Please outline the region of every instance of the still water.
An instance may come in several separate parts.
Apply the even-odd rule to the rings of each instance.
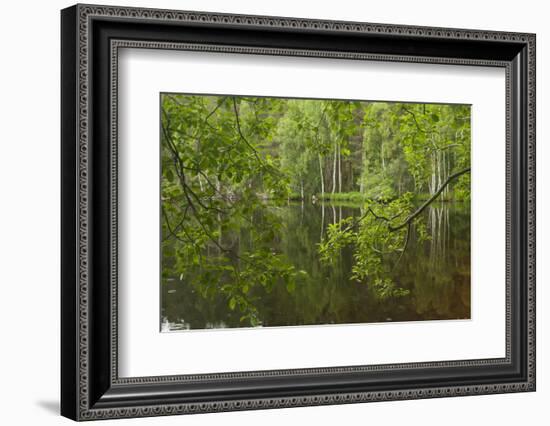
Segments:
[[[283,232],[273,241],[273,248],[285,254],[298,270],[307,271],[307,277],[290,293],[285,286],[276,286],[269,292],[260,287],[256,291],[260,297],[257,306],[262,326],[368,323],[377,322],[462,319],[470,318],[470,204],[461,202],[433,203],[424,213],[423,220],[430,238],[421,242],[413,229],[406,251],[396,265],[393,257],[389,276],[399,287],[410,290],[407,296],[382,300],[374,295],[368,285],[350,279],[354,253],[351,248],[342,249],[338,260],[329,266],[320,263],[317,246],[328,225],[346,217],[361,215],[360,206],[351,204],[316,203],[294,203],[277,209],[283,220]],[[231,310],[224,295],[206,299],[195,292],[191,283],[182,281],[176,276],[164,278],[161,289],[161,331],[221,328],[250,326],[241,322],[239,310]]]

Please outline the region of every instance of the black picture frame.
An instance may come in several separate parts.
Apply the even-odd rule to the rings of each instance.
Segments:
[[[61,11],[61,113],[62,264],[61,269],[61,414],[75,420],[83,420],[286,407],[528,391],[535,391],[535,34],[328,21],[89,5],[76,5]],[[506,358],[369,366],[329,366],[325,368],[183,376],[119,378],[117,371],[117,216],[116,121],[117,49],[124,46],[171,49],[194,46],[199,50],[341,58],[503,67],[506,71],[506,163],[506,243],[507,327]]]

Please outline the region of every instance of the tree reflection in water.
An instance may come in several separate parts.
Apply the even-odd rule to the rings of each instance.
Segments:
[[[413,225],[407,248],[397,263],[394,255],[384,260],[388,278],[398,287],[409,291],[400,297],[383,297],[372,286],[352,279],[353,247],[343,247],[329,265],[320,262],[318,246],[329,225],[347,217],[359,217],[363,214],[359,205],[350,203],[318,203],[302,202],[271,208],[281,220],[282,227],[265,246],[274,252],[282,253],[299,272],[293,286],[252,287],[250,298],[258,312],[259,324],[263,327],[323,324],[339,324],[402,321],[464,319],[470,318],[470,202],[432,203],[423,213],[428,239],[421,239]],[[225,294],[213,292],[203,295],[191,276],[163,276],[162,295],[162,331],[234,327],[250,327],[249,323],[243,322],[239,311],[230,309]],[[250,223],[243,223],[239,229],[221,235],[223,246],[239,252],[250,249]]]

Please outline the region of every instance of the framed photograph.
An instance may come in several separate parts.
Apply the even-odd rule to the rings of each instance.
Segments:
[[[61,413],[69,419],[86,420],[515,392],[535,391],[535,35],[517,33],[84,5],[77,5],[61,11],[62,91],[62,342]]]

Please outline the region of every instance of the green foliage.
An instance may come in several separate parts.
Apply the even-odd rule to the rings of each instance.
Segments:
[[[383,103],[372,104],[365,110],[364,119],[365,128],[364,137],[366,147],[365,158],[366,166],[361,177],[364,186],[372,192],[369,196],[376,199],[378,195],[385,196],[398,196],[407,191],[421,192],[429,190],[431,194],[454,171],[469,167],[470,161],[470,107],[464,105]],[[469,186],[463,184],[463,190],[469,190]]]
[[[385,278],[387,279],[376,279],[373,284],[373,288],[374,288],[378,296],[382,300],[386,300],[392,298],[397,298],[407,296],[410,294],[410,290],[397,287],[395,283],[391,279]]]
[[[281,281],[292,289],[294,276],[293,266],[279,253],[272,252],[266,246],[280,230],[280,219],[266,206],[265,199],[286,200],[289,190],[287,177],[281,173],[279,159],[270,154],[266,148],[272,142],[276,120],[271,116],[280,109],[280,102],[253,98],[164,95],[162,99],[162,199],[164,250],[174,254],[171,262],[164,262],[163,271],[166,275],[179,275],[181,280],[192,279],[202,297],[208,298],[221,291],[227,297],[229,309],[239,309],[243,314],[243,320],[255,325],[259,323],[258,315],[250,289],[257,285],[269,288]],[[241,224],[253,219],[256,226],[250,228],[252,245],[248,248],[235,247],[233,243]]]
[[[389,278],[388,258],[396,265],[403,255],[413,228],[419,238],[427,240],[430,236],[420,216],[413,216],[423,199],[430,203],[440,187],[439,199],[468,201],[470,196],[470,176],[467,172],[448,185],[443,185],[447,177],[470,166],[470,106],[338,101],[163,94],[161,122],[163,278],[178,276],[181,281],[192,282],[197,293],[206,300],[222,294],[229,310],[241,313],[241,322],[252,326],[261,325],[256,289],[293,292],[306,281],[307,272],[295,267],[293,261],[272,246],[286,231],[276,208],[293,199],[311,202],[342,201],[362,204],[362,216],[340,217],[321,231],[321,240],[317,248],[319,257],[327,266],[338,260],[341,250],[353,249],[352,279],[367,284],[381,300],[409,296],[408,291]]]

